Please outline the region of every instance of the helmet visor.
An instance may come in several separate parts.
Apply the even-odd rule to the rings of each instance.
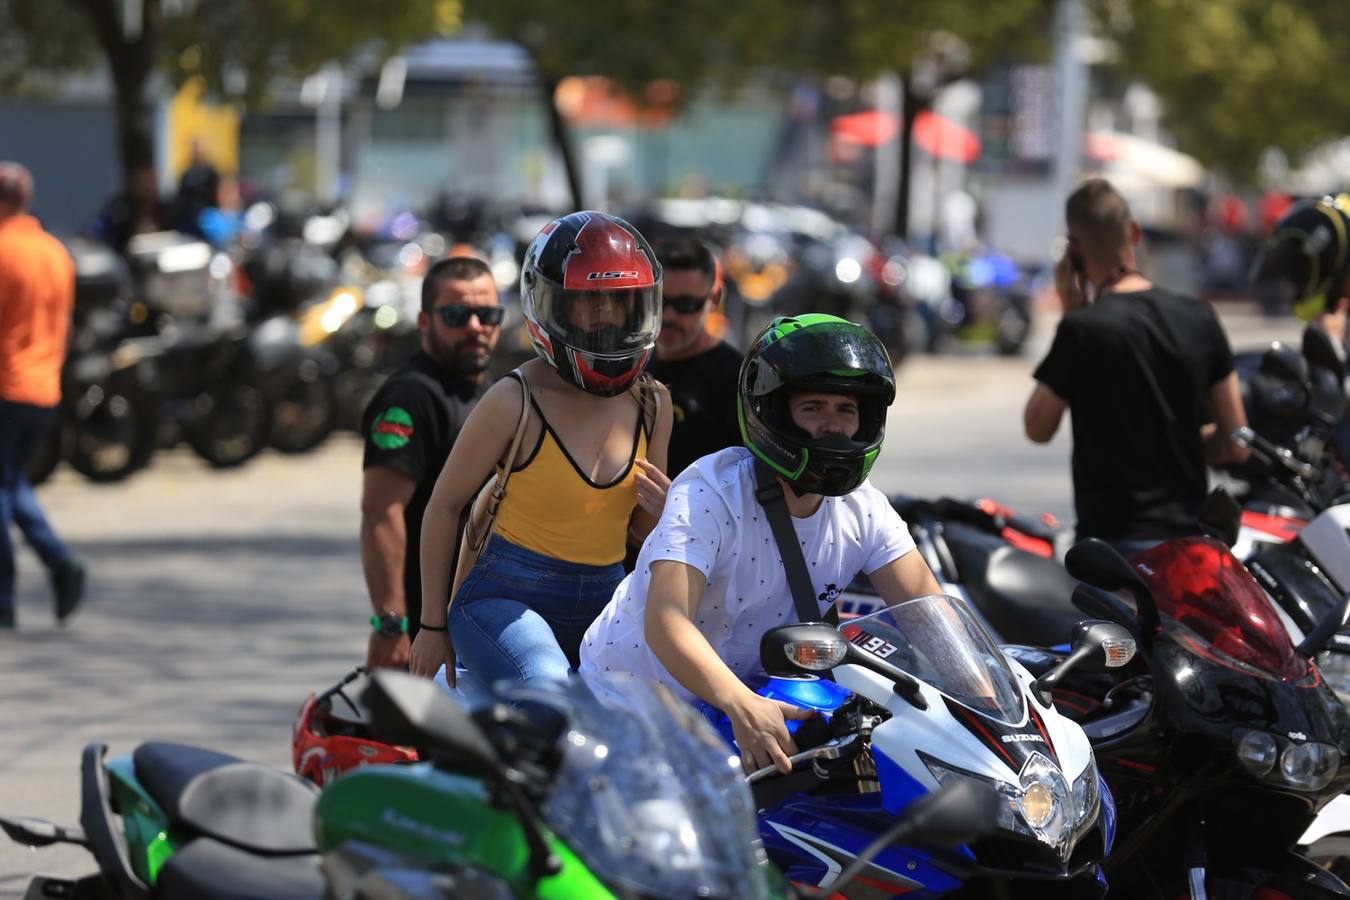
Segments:
[[[843,389],[852,387],[858,392],[883,394],[888,402],[894,397],[894,377],[892,365],[882,344],[859,326],[848,323],[815,325],[768,344],[752,362],[759,368],[750,384],[754,394],[764,396],[781,387],[805,380],[825,382]]]
[[[544,280],[534,292],[535,318],[547,331],[573,350],[599,356],[625,356],[649,347],[655,340],[661,325],[661,286],[659,281],[649,286],[608,290],[568,290]]]

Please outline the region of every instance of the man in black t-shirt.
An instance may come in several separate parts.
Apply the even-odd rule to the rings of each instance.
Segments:
[[[654,249],[663,268],[663,320],[650,373],[670,389],[674,418],[667,467],[671,480],[696,459],[741,442],[736,410],[737,383],[742,354],[708,330],[709,317],[721,301],[722,287],[717,276],[717,261],[706,245],[688,237],[658,243]]]
[[[364,452],[360,542],[363,567],[374,613],[366,666],[404,668],[421,617],[419,547],[422,516],[431,492],[465,420],[489,387],[488,363],[499,336],[502,311],[495,283],[487,264],[473,257],[452,257],[433,264],[422,284],[422,309],[418,317],[421,350],[380,388],[363,415]]]
[[[1102,537],[1128,557],[1162,540],[1198,532],[1197,517],[1207,493],[1206,467],[1241,462],[1248,452],[1232,441],[1233,430],[1246,423],[1229,343],[1210,305],[1154,286],[1136,271],[1134,250],[1141,232],[1124,199],[1103,179],[1090,179],[1071,195],[1066,205],[1068,247],[1056,270],[1056,284],[1066,311],[1049,352],[1034,373],[1037,384],[1023,414],[1026,433],[1034,443],[1050,441],[1066,409],[1071,409],[1074,442],[1072,467],[1078,538]]]

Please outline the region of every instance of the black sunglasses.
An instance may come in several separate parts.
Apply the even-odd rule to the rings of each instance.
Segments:
[[[466,326],[469,322],[471,316],[476,316],[483,327],[491,327],[500,325],[504,316],[504,308],[499,306],[472,306],[461,304],[451,304],[434,309],[435,313],[447,327],[457,328]]]
[[[708,299],[707,296],[686,295],[688,296],[663,296],[663,307],[672,308],[678,313],[687,315],[700,311]]]

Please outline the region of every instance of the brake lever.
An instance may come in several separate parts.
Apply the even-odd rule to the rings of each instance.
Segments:
[[[856,747],[860,739],[857,734],[850,734],[843,737],[789,756],[788,759],[795,771],[798,764],[806,761],[831,760],[839,759],[847,752],[851,753],[861,748]],[[771,764],[747,775],[747,783],[753,784],[775,774],[781,774],[776,765]]]

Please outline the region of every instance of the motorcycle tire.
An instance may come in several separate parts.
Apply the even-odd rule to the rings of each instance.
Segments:
[[[191,421],[182,423],[184,434],[190,447],[213,468],[231,468],[241,465],[251,459],[267,446],[272,414],[263,392],[255,386],[245,383],[236,383],[199,398],[197,413]]]
[[[996,334],[995,341],[997,350],[1001,355],[1010,356],[1020,353],[1030,333],[1031,322],[1029,313],[1023,308],[1011,303],[1005,303],[999,311],[996,323]]]
[[[156,449],[159,424],[156,405],[151,398],[134,392],[98,394],[94,385],[87,394],[75,402],[71,419],[66,424],[68,434],[64,457],[76,471],[94,483],[108,483],[121,481],[148,464]]]
[[[334,430],[337,422],[337,402],[331,381],[320,377],[298,379],[272,404],[269,445],[280,452],[287,454],[295,454],[307,452],[322,444]]]

